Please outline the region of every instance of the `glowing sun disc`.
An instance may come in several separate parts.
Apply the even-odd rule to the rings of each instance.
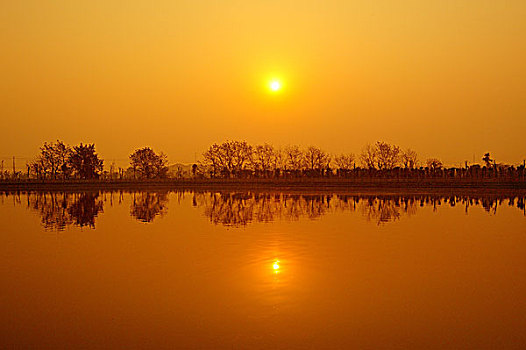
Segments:
[[[280,90],[282,86],[281,82],[277,80],[272,80],[269,84],[269,88],[273,91],[275,92]]]

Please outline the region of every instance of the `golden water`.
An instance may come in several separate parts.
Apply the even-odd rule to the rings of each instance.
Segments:
[[[506,196],[425,196],[225,193],[95,193],[41,193],[0,195],[0,348],[76,348],[281,349],[520,349],[526,347],[526,220],[524,199]]]

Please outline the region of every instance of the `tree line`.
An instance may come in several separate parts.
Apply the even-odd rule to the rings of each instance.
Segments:
[[[341,173],[348,172],[356,168],[356,156],[352,153],[347,153],[336,155],[332,155],[317,146],[310,146],[305,148],[295,145],[288,146],[282,149],[266,144],[253,146],[244,141],[227,141],[220,144],[214,144],[203,154],[203,158],[198,167],[212,177],[237,177],[252,174],[258,177],[277,177],[285,175],[302,176],[327,176],[333,174],[335,170]],[[414,168],[417,164],[417,153],[411,150],[402,151],[398,146],[394,146],[384,142],[378,142],[374,145],[367,145],[359,156],[360,163],[368,169],[391,169],[397,166],[399,162],[403,160],[405,167]]]
[[[194,178],[290,178],[313,177],[479,177],[525,177],[525,165],[514,166],[497,163],[488,152],[482,158],[483,165],[473,164],[458,168],[445,168],[441,160],[437,158],[431,158],[421,161],[414,150],[380,141],[373,144],[367,144],[357,156],[353,153],[331,154],[316,146],[301,147],[297,145],[290,145],[280,149],[269,144],[252,145],[245,141],[227,141],[211,145],[202,155],[201,159],[186,170],[179,168],[170,173],[167,156],[161,152],[155,152],[150,146],[137,149],[129,155],[129,167],[116,169],[113,163],[105,171],[104,162],[97,153],[94,144],[68,145],[58,139],[56,142],[46,142],[39,148],[39,152],[34,160],[26,164],[27,174],[15,173],[10,177],[2,171],[1,178],[56,180],[83,179],[89,180],[100,179],[161,179],[185,177]]]
[[[45,143],[40,148],[39,154],[34,161],[27,165],[28,177],[33,173],[36,178],[43,179],[67,179],[71,178],[92,179],[98,178],[103,169],[103,161],[96,152],[94,144],[80,144],[72,147],[67,145],[60,140],[55,143]]]
[[[257,145],[251,145],[244,141],[228,141],[218,144],[213,144],[203,153],[203,157],[193,169],[194,175],[203,177],[218,178],[252,178],[311,177],[455,177],[463,176],[476,177],[485,177],[524,176],[524,164],[517,167],[498,163],[487,152],[482,159],[484,165],[468,165],[467,161],[463,168],[445,168],[441,160],[437,158],[429,158],[422,162],[415,151],[409,148],[403,149],[399,146],[380,141],[373,144],[367,144],[358,156],[353,153],[345,153],[333,155],[316,146],[302,147],[293,145],[282,148],[276,148],[269,144]]]
[[[27,174],[13,170],[12,176],[2,170],[1,178],[20,178],[50,180],[64,180],[75,179],[92,180],[104,178],[134,178],[143,179],[166,178],[168,169],[168,157],[162,153],[158,154],[148,147],[135,150],[129,157],[131,163],[127,169],[119,168],[116,173],[114,164],[110,164],[110,171],[104,171],[104,160],[96,153],[95,144],[80,144],[72,147],[62,141],[58,140],[54,142],[46,142],[39,148],[39,152],[34,160],[26,164]]]

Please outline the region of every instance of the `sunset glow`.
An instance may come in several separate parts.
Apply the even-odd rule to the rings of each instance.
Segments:
[[[106,0],[84,1],[42,0],[0,1],[0,261],[1,300],[0,349],[118,349],[141,348],[202,349],[526,349],[526,172],[526,0],[324,0],[241,1],[237,0]]]

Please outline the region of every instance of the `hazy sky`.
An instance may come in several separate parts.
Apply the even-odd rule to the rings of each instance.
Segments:
[[[203,1],[195,0],[135,1],[68,1],[1,1],[0,7],[0,156],[35,156],[41,143],[59,138],[69,143],[95,142],[103,159],[126,159],[133,149],[146,146],[166,152],[172,162],[193,162],[211,143],[231,139],[244,139],[253,143],[317,145],[331,152],[359,152],[364,144],[384,140],[415,149],[423,159],[433,155],[454,166],[490,150],[498,161],[519,163],[526,155],[526,0],[431,0],[335,1],[239,0]],[[265,85],[271,77],[282,79],[282,92],[272,95]]]

